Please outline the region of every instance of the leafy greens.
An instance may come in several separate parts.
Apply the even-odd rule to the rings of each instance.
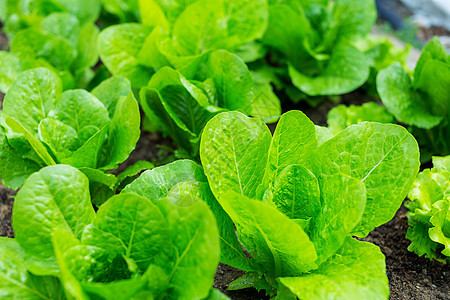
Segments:
[[[227,299],[211,288],[219,257],[219,245],[216,222],[213,215],[205,203],[194,197],[184,197],[182,203],[177,202],[179,198],[166,198],[167,190],[161,189],[159,185],[167,187],[174,183],[174,177],[180,182],[190,180],[183,175],[196,168],[202,171],[200,167],[189,161],[180,161],[173,164],[169,172],[159,172],[159,177],[143,175],[151,186],[146,191],[159,197],[150,199],[132,192],[126,192],[113,196],[95,212],[91,204],[88,188],[88,178],[78,170],[68,165],[58,165],[46,167],[30,176],[18,193],[14,205],[13,222],[16,238],[0,238],[0,248],[3,254],[0,260],[0,277],[7,279],[0,282],[0,293],[3,297],[37,299]],[[153,170],[154,174],[158,172],[158,168]]]
[[[423,161],[427,161],[433,154],[446,155],[450,154],[450,123],[450,89],[449,91],[450,81],[449,71],[450,61],[445,49],[440,42],[438,38],[434,38],[425,46],[414,70],[413,79],[397,62],[379,72],[377,79],[377,90],[384,105],[388,110],[398,121],[410,126],[410,130],[418,140],[422,150]]]
[[[233,226],[218,228],[225,245],[240,244],[251,255],[250,259],[242,260],[242,250],[238,247],[222,246],[222,256],[227,258],[226,263],[249,272],[229,286],[234,289],[253,286],[281,299],[307,298],[312,299],[336,298],[345,299],[387,299],[389,291],[383,256],[376,246],[352,239],[352,236],[364,237],[374,228],[390,220],[402,203],[419,169],[419,153],[417,144],[412,136],[403,128],[396,125],[365,122],[351,126],[327,140],[320,136],[324,131],[316,131],[316,126],[300,111],[290,111],[282,116],[272,138],[268,127],[258,119],[251,119],[238,112],[227,112],[219,114],[208,122],[202,135],[200,150],[200,156],[211,190],[219,205],[214,212],[218,219],[229,220],[236,226],[238,241],[234,233]],[[184,192],[192,191],[186,187]]]
[[[450,156],[445,157],[433,157],[433,162],[434,168],[425,170],[419,173],[408,195],[409,200],[405,205],[409,209],[408,218],[409,227],[406,236],[411,242],[408,250],[414,252],[420,256],[424,255],[430,259],[435,259],[445,263],[450,261]]]
[[[327,95],[338,95],[352,91],[361,86],[368,79],[370,62],[369,58],[353,45],[355,39],[369,33],[375,21],[376,15],[374,1],[370,0],[359,1],[345,0],[329,1],[271,0],[269,4],[269,23],[267,31],[262,40],[263,44],[276,55],[271,63],[284,77],[288,76],[294,86],[304,93],[310,96]]]
[[[112,26],[102,31],[99,37],[99,49],[102,60],[113,74],[127,77],[135,88],[141,88],[141,102],[152,129],[162,131],[172,137],[190,157],[198,157],[198,141],[205,123],[217,112],[231,110],[238,110],[248,115],[259,117],[268,122],[275,122],[281,113],[280,102],[272,90],[270,79],[256,74],[255,79],[245,62],[259,55],[258,51],[254,51],[257,39],[262,37],[267,26],[268,14],[267,3],[263,0],[229,1],[202,0],[204,1],[175,1],[171,2],[157,1],[140,1],[140,8],[142,24],[130,23]]]
[[[15,189],[21,186],[28,176],[45,166],[63,163],[82,169],[107,185],[112,185],[115,181],[110,182],[110,176],[99,172],[115,168],[126,159],[134,148],[140,135],[140,117],[138,104],[134,97],[128,80],[122,77],[115,77],[103,82],[91,93],[84,90],[70,90],[63,92],[61,80],[57,75],[48,69],[38,68],[22,72],[13,83],[5,96],[1,115],[0,138],[0,156],[2,163],[0,167],[0,176],[2,183]]]
[[[4,71],[0,77],[0,92],[6,93],[9,87],[20,72],[33,68],[42,67],[50,69],[61,77],[64,90],[80,87],[87,87],[89,83],[95,76],[95,72],[91,68],[98,62],[97,39],[99,31],[95,24],[100,12],[100,3],[96,0],[84,0],[74,1],[60,0],[16,1],[4,0],[4,14],[0,19],[5,25],[5,31],[11,41],[10,52],[0,51],[0,65]]]
[[[360,123],[364,121],[376,122],[385,123],[394,123],[394,118],[384,107],[380,106],[374,102],[368,102],[359,106],[353,105],[347,106],[343,105],[339,105],[330,110],[328,113],[327,121],[329,130],[335,135],[349,126]]]

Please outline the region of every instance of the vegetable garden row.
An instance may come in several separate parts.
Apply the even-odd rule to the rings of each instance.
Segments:
[[[246,272],[228,286],[231,291],[253,287],[273,299],[387,299],[390,295],[385,259],[378,246],[359,240],[392,219],[407,196],[409,226],[407,237],[411,242],[408,250],[444,264],[450,262],[450,92],[449,55],[436,37],[425,46],[414,70],[407,68],[408,49],[395,48],[387,39],[369,35],[377,16],[373,0],[114,0],[0,0],[0,20],[9,41],[8,50],[0,51],[0,91],[5,94],[0,115],[0,176],[2,184],[18,191],[14,201],[12,220],[14,238],[0,237],[0,299],[229,299],[212,285],[219,262]],[[168,163],[139,161],[120,172],[116,168],[129,158],[143,132],[160,132],[171,139],[177,148]],[[285,109],[305,102],[313,108],[357,89],[379,101],[356,106],[337,105],[328,115],[328,127],[316,125],[301,111]]]

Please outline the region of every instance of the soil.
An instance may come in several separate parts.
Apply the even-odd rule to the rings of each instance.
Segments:
[[[445,265],[435,261],[431,261],[424,257],[419,257],[414,253],[408,251],[407,248],[411,242],[405,238],[408,226],[408,222],[406,214],[408,210],[402,205],[393,220],[377,228],[373,231],[363,240],[374,243],[381,248],[381,250],[386,257],[387,277],[388,275],[391,294],[389,299],[402,300],[413,300],[450,299],[450,264]]]
[[[11,224],[13,201],[14,201],[12,197],[16,194],[16,192],[3,186],[0,180],[0,236],[13,238],[14,236],[13,230]]]

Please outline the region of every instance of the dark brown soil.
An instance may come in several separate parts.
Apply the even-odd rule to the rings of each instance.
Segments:
[[[13,228],[12,230],[11,222],[13,202],[13,197],[16,193],[15,191],[7,188],[3,186],[0,181],[0,236],[9,237],[14,237]]]
[[[427,27],[419,26],[419,30],[417,34],[418,39],[422,41],[427,42],[431,40],[434,36],[450,36],[450,31],[442,27],[437,27],[435,26],[431,27]]]
[[[143,160],[151,162],[156,166],[158,166],[169,162],[174,159],[173,154],[173,150],[175,147],[172,142],[170,138],[164,138],[158,133],[151,133],[143,131],[142,130],[140,138],[138,142],[134,151],[132,152],[127,160],[121,164],[119,166],[113,173],[118,174],[123,171],[130,166],[138,161]]]
[[[379,246],[386,257],[387,275],[389,279],[391,294],[390,299],[407,300],[411,300],[450,299],[450,265],[445,265],[435,261],[431,261],[424,257],[419,257],[415,254],[406,250],[410,243],[405,237],[408,226],[408,221],[406,215],[408,210],[402,205],[393,220],[375,229],[365,240],[373,243]]]
[[[4,109],[3,108],[3,103],[4,95],[1,91],[0,94],[0,110]]]
[[[1,31],[2,25],[0,21],[0,50],[6,50],[8,47],[8,39],[4,33],[2,32]]]
[[[245,272],[234,268],[224,264],[220,263],[216,272],[215,277],[215,281],[213,287],[221,291],[229,297],[234,300],[250,300],[265,299],[269,299],[269,297],[266,297],[264,292],[262,291],[258,293],[255,289],[251,288],[244,289],[235,291],[228,291],[227,288],[231,282],[245,274]]]

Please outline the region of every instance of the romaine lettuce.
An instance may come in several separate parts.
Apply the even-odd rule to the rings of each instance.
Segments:
[[[412,242],[408,250],[414,252],[420,256],[424,255],[430,259],[435,259],[445,263],[450,261],[450,160],[450,156],[445,157],[433,157],[433,162],[434,168],[430,169],[426,169],[418,175],[408,195],[409,201],[405,204],[410,211],[408,214],[408,220],[409,226],[406,237]]]
[[[5,97],[1,116],[0,153],[1,160],[0,175],[4,184],[13,188],[18,188],[30,174],[45,166],[63,163],[79,168],[96,169],[104,171],[115,168],[126,159],[134,148],[140,135],[140,117],[138,104],[134,97],[128,80],[122,77],[114,77],[104,82],[93,91],[96,96],[84,90],[70,90],[63,92],[61,80],[57,75],[48,69],[38,68],[22,72],[13,83]],[[108,88],[114,85],[116,89]]]
[[[17,195],[14,205],[13,222],[16,239],[0,238],[0,247],[3,255],[0,260],[0,277],[5,278],[0,283],[0,293],[3,297],[35,299],[150,299],[209,299],[210,295],[227,298],[211,288],[219,257],[219,240],[215,218],[206,204],[193,196],[167,198],[168,189],[176,183],[192,180],[182,175],[198,169],[198,175],[204,177],[201,167],[190,161],[180,161],[164,167],[168,172],[156,168],[150,173],[144,173],[148,191],[153,199],[128,191],[112,197],[95,212],[90,201],[88,178],[80,171],[68,165],[47,166],[29,177]]]
[[[352,239],[352,236],[364,237],[376,227],[390,220],[402,203],[419,169],[419,151],[416,141],[405,129],[397,125],[365,122],[349,127],[333,137],[321,137],[322,130],[316,132],[316,126],[300,111],[290,111],[282,116],[272,138],[268,127],[258,119],[251,119],[238,112],[220,113],[208,122],[203,132],[200,147],[200,156],[213,195],[221,208],[213,210],[218,219],[231,219],[237,230],[237,238],[232,226],[219,228],[224,244],[232,245],[238,242],[250,255],[250,259],[242,262],[243,249],[222,245],[222,257],[226,257],[226,263],[249,272],[229,286],[234,289],[253,286],[281,299],[302,298],[306,295],[308,299],[387,299],[389,292],[383,256],[376,246]],[[193,186],[181,188],[180,193],[193,194]],[[206,195],[197,188],[196,194]]]
[[[418,140],[422,151],[422,160],[427,161],[433,154],[446,155],[450,154],[450,109],[449,104],[450,95],[449,56],[437,37],[435,37],[424,48],[415,69],[413,78],[397,63],[393,64],[379,73],[377,77],[377,89],[381,99],[389,112],[393,114],[398,121],[410,126],[410,130]]]

